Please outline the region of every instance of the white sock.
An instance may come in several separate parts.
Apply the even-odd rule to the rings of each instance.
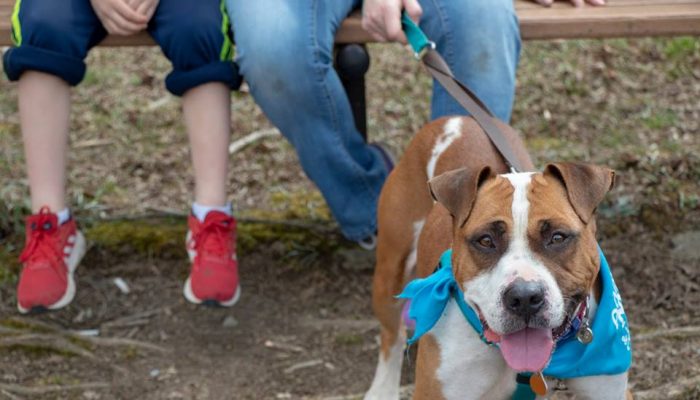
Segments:
[[[68,208],[64,208],[64,209],[56,213],[58,220],[58,224],[61,225],[68,221],[70,218],[70,211]]]
[[[192,212],[194,215],[200,222],[204,221],[208,213],[212,211],[218,211],[230,216],[232,215],[231,204],[227,203],[223,206],[207,206],[201,205],[195,202],[192,205]]]

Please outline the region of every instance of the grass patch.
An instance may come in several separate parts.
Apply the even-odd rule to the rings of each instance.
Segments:
[[[674,38],[669,40],[665,43],[664,50],[666,57],[672,60],[683,60],[694,55],[696,52],[700,51],[700,40],[693,37],[680,37],[678,38]]]
[[[670,128],[676,124],[678,120],[677,114],[671,110],[658,110],[643,118],[642,121],[648,128],[657,130]]]

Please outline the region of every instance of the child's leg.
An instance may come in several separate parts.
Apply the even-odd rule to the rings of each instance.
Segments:
[[[229,158],[228,149],[230,134],[230,88],[224,84],[219,82],[211,82],[196,87],[186,92],[183,96],[183,111],[191,148],[191,153],[195,178],[195,203],[204,206],[224,206],[226,202],[226,184]]]
[[[58,309],[72,302],[76,289],[73,274],[85,251],[85,241],[65,207],[65,171],[70,109],[70,85],[77,85],[85,74],[84,58],[91,47],[104,37],[105,33],[91,8],[89,0],[72,0],[58,1],[24,0],[17,3],[13,17],[13,38],[16,46],[6,52],[3,59],[5,72],[10,80],[19,80],[19,102],[21,129],[23,135],[32,203],[35,214],[27,218],[25,247],[20,257],[23,267],[17,289],[18,309],[23,313],[36,309]]]
[[[31,194],[32,211],[36,214],[43,205],[56,212],[66,209],[65,197],[66,161],[70,107],[70,86],[63,80],[53,75],[35,71],[27,71],[21,77],[18,88],[20,119],[24,144],[27,172]]]
[[[183,110],[191,146],[195,177],[195,201],[198,205],[221,207],[226,205],[226,181],[228,162],[228,146],[230,134],[230,88],[237,88],[239,81],[236,68],[232,61],[232,43],[229,36],[228,18],[222,8],[222,0],[210,0],[195,2],[187,0],[161,0],[148,30],[173,64],[173,70],[166,79],[166,87],[173,94],[183,96]]]
[[[230,131],[230,88],[238,87],[239,79],[233,62],[227,15],[223,9],[221,0],[161,0],[148,30],[173,64],[173,72],[166,78],[166,87],[173,94],[183,96],[183,111],[190,141],[196,181],[194,215],[190,217],[187,244],[188,253],[193,264],[190,275],[184,286],[184,295],[190,301],[196,303],[214,303],[225,306],[234,305],[240,294],[235,246],[235,235],[236,223],[226,202],[226,181],[228,162],[228,147]]]
[[[65,170],[70,108],[70,85],[76,85],[82,80],[86,69],[84,59],[89,49],[105,37],[105,33],[91,7],[89,0],[68,0],[60,2],[49,2],[37,0],[24,0],[16,6],[13,18],[13,38],[16,45],[4,54],[5,72],[10,80],[19,80],[19,102],[21,129],[23,135],[33,211],[38,211],[40,207],[47,206],[54,212],[65,209]]]

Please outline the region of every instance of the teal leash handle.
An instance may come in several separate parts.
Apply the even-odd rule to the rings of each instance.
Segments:
[[[401,18],[402,28],[407,38],[408,42],[412,48],[417,59],[421,59],[427,50],[430,49],[435,48],[435,44],[431,41],[428,38],[415,22],[410,18],[406,11],[403,11]]]

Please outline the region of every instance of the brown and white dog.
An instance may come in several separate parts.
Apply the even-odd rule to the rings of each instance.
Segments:
[[[393,400],[399,398],[399,385],[406,335],[401,315],[403,303],[395,298],[410,279],[431,275],[445,249],[453,248],[453,272],[467,303],[479,313],[487,334],[500,339],[524,329],[547,333],[543,336],[551,340],[581,301],[587,298],[593,315],[600,290],[598,279],[599,262],[594,215],[597,205],[612,186],[614,175],[610,169],[584,164],[562,163],[548,165],[542,173],[509,173],[499,154],[473,119],[464,117],[438,119],[426,125],[413,139],[402,158],[388,178],[379,200],[377,261],[373,284],[373,309],[381,324],[381,345],[378,364],[373,383],[365,396],[367,400]],[[455,302],[450,301],[438,323],[418,343],[414,399],[508,399],[516,389],[516,373],[498,348],[486,346],[465,319]],[[628,374],[579,378],[565,382],[569,389],[584,399],[625,399]],[[502,123],[502,128],[521,163],[534,171],[533,165],[518,134]],[[510,358],[539,357],[544,350],[537,348],[524,349]]]

